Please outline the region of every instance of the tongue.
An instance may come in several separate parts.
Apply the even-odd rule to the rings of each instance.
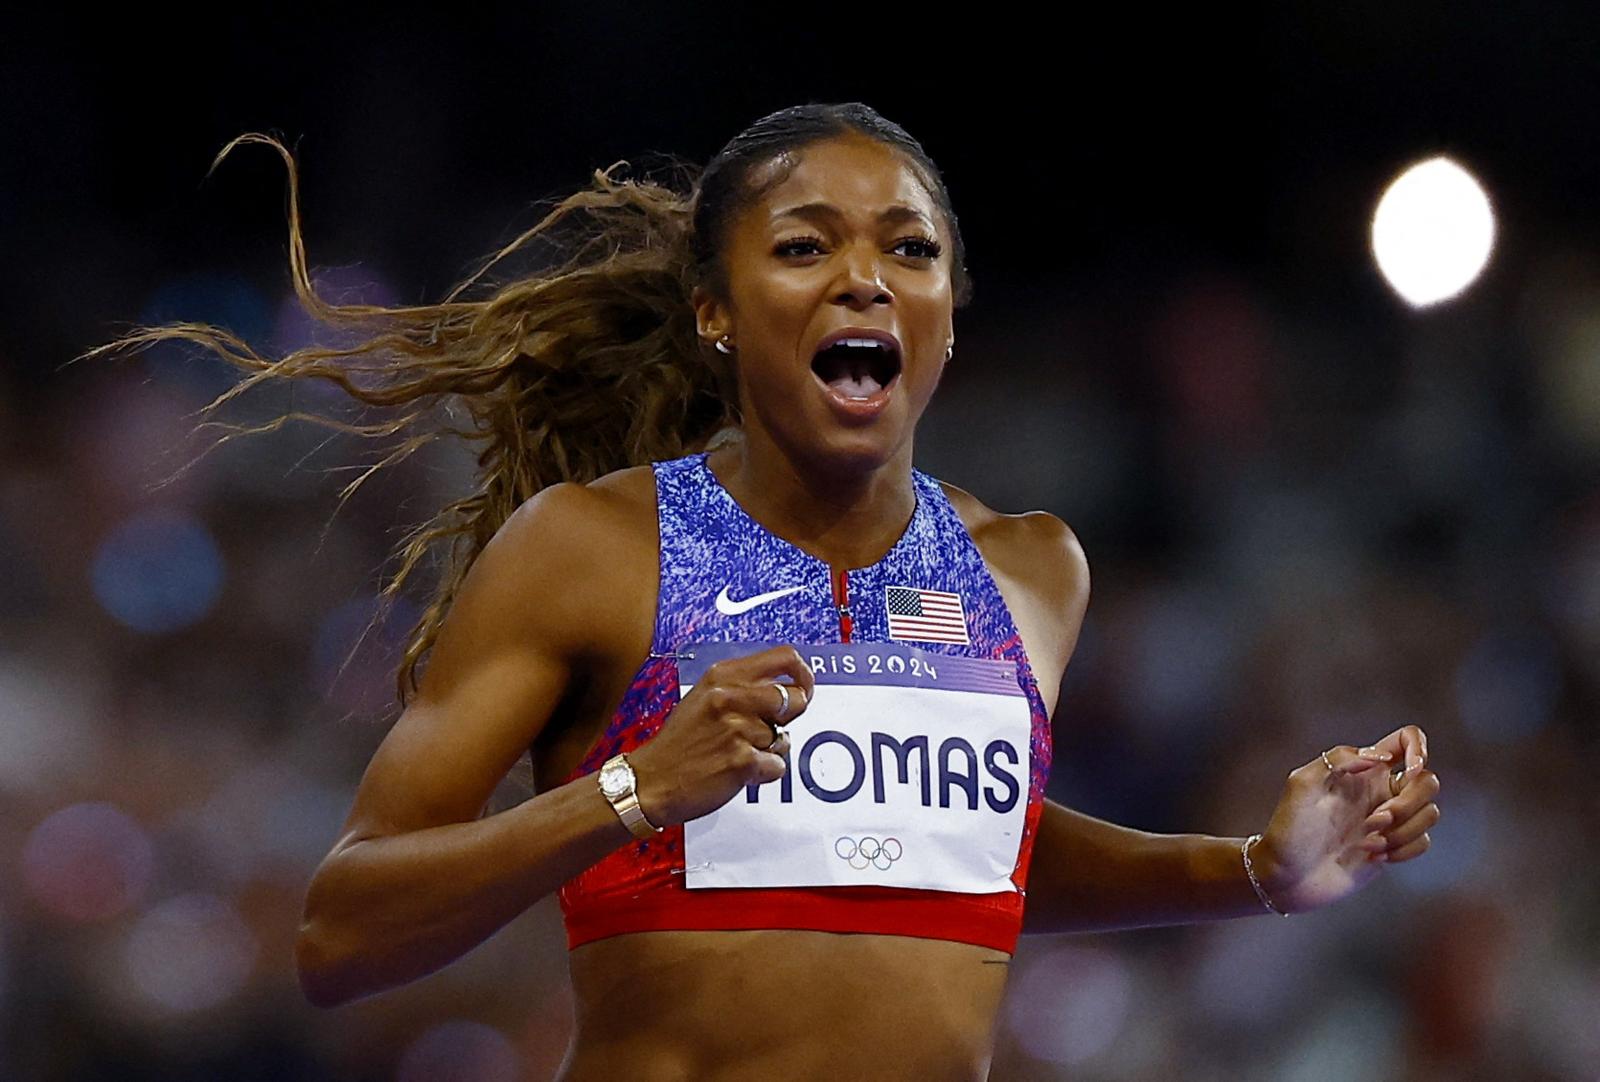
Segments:
[[[881,385],[869,374],[863,371],[859,373],[851,373],[829,380],[828,385],[848,397],[867,398],[881,390]]]

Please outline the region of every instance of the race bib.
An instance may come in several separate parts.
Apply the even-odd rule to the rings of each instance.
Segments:
[[[748,786],[718,810],[684,824],[686,886],[696,888],[879,885],[973,893],[1016,890],[1010,877],[1018,856],[1027,806],[1031,712],[1012,661],[939,655],[902,643],[796,645],[814,673],[815,694],[806,711],[787,726],[791,738],[785,775],[777,781]],[[712,662],[765,650],[771,643],[695,643],[679,647],[680,694],[686,695]]]

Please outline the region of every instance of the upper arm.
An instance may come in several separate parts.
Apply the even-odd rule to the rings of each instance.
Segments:
[[[415,697],[378,747],[364,774],[336,850],[361,840],[478,818],[500,781],[532,744],[567,692],[576,665],[595,647],[595,622],[588,595],[601,548],[607,496],[566,482],[546,488],[516,510],[478,555],[462,582],[442,624]]]
[[[1029,577],[1042,610],[1053,625],[1051,639],[1056,646],[1055,671],[1063,673],[1075,650],[1090,597],[1090,576],[1086,555],[1074,531],[1056,515],[1043,511],[1034,511],[1020,517],[1028,529]]]

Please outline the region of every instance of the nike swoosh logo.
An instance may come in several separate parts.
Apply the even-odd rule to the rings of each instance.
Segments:
[[[805,588],[800,585],[756,595],[740,600],[734,600],[729,597],[729,586],[725,585],[715,599],[716,608],[722,614],[732,616],[744,613],[761,605]]]

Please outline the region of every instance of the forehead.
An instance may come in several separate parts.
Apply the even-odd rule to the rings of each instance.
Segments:
[[[784,219],[780,216],[787,208],[816,203],[832,204],[846,219],[871,224],[882,212],[894,206],[907,206],[922,212],[933,223],[940,222],[936,204],[904,154],[876,140],[861,136],[844,136],[819,142],[776,159],[752,173],[751,181],[758,191],[765,188],[744,216],[746,225],[759,230]]]

